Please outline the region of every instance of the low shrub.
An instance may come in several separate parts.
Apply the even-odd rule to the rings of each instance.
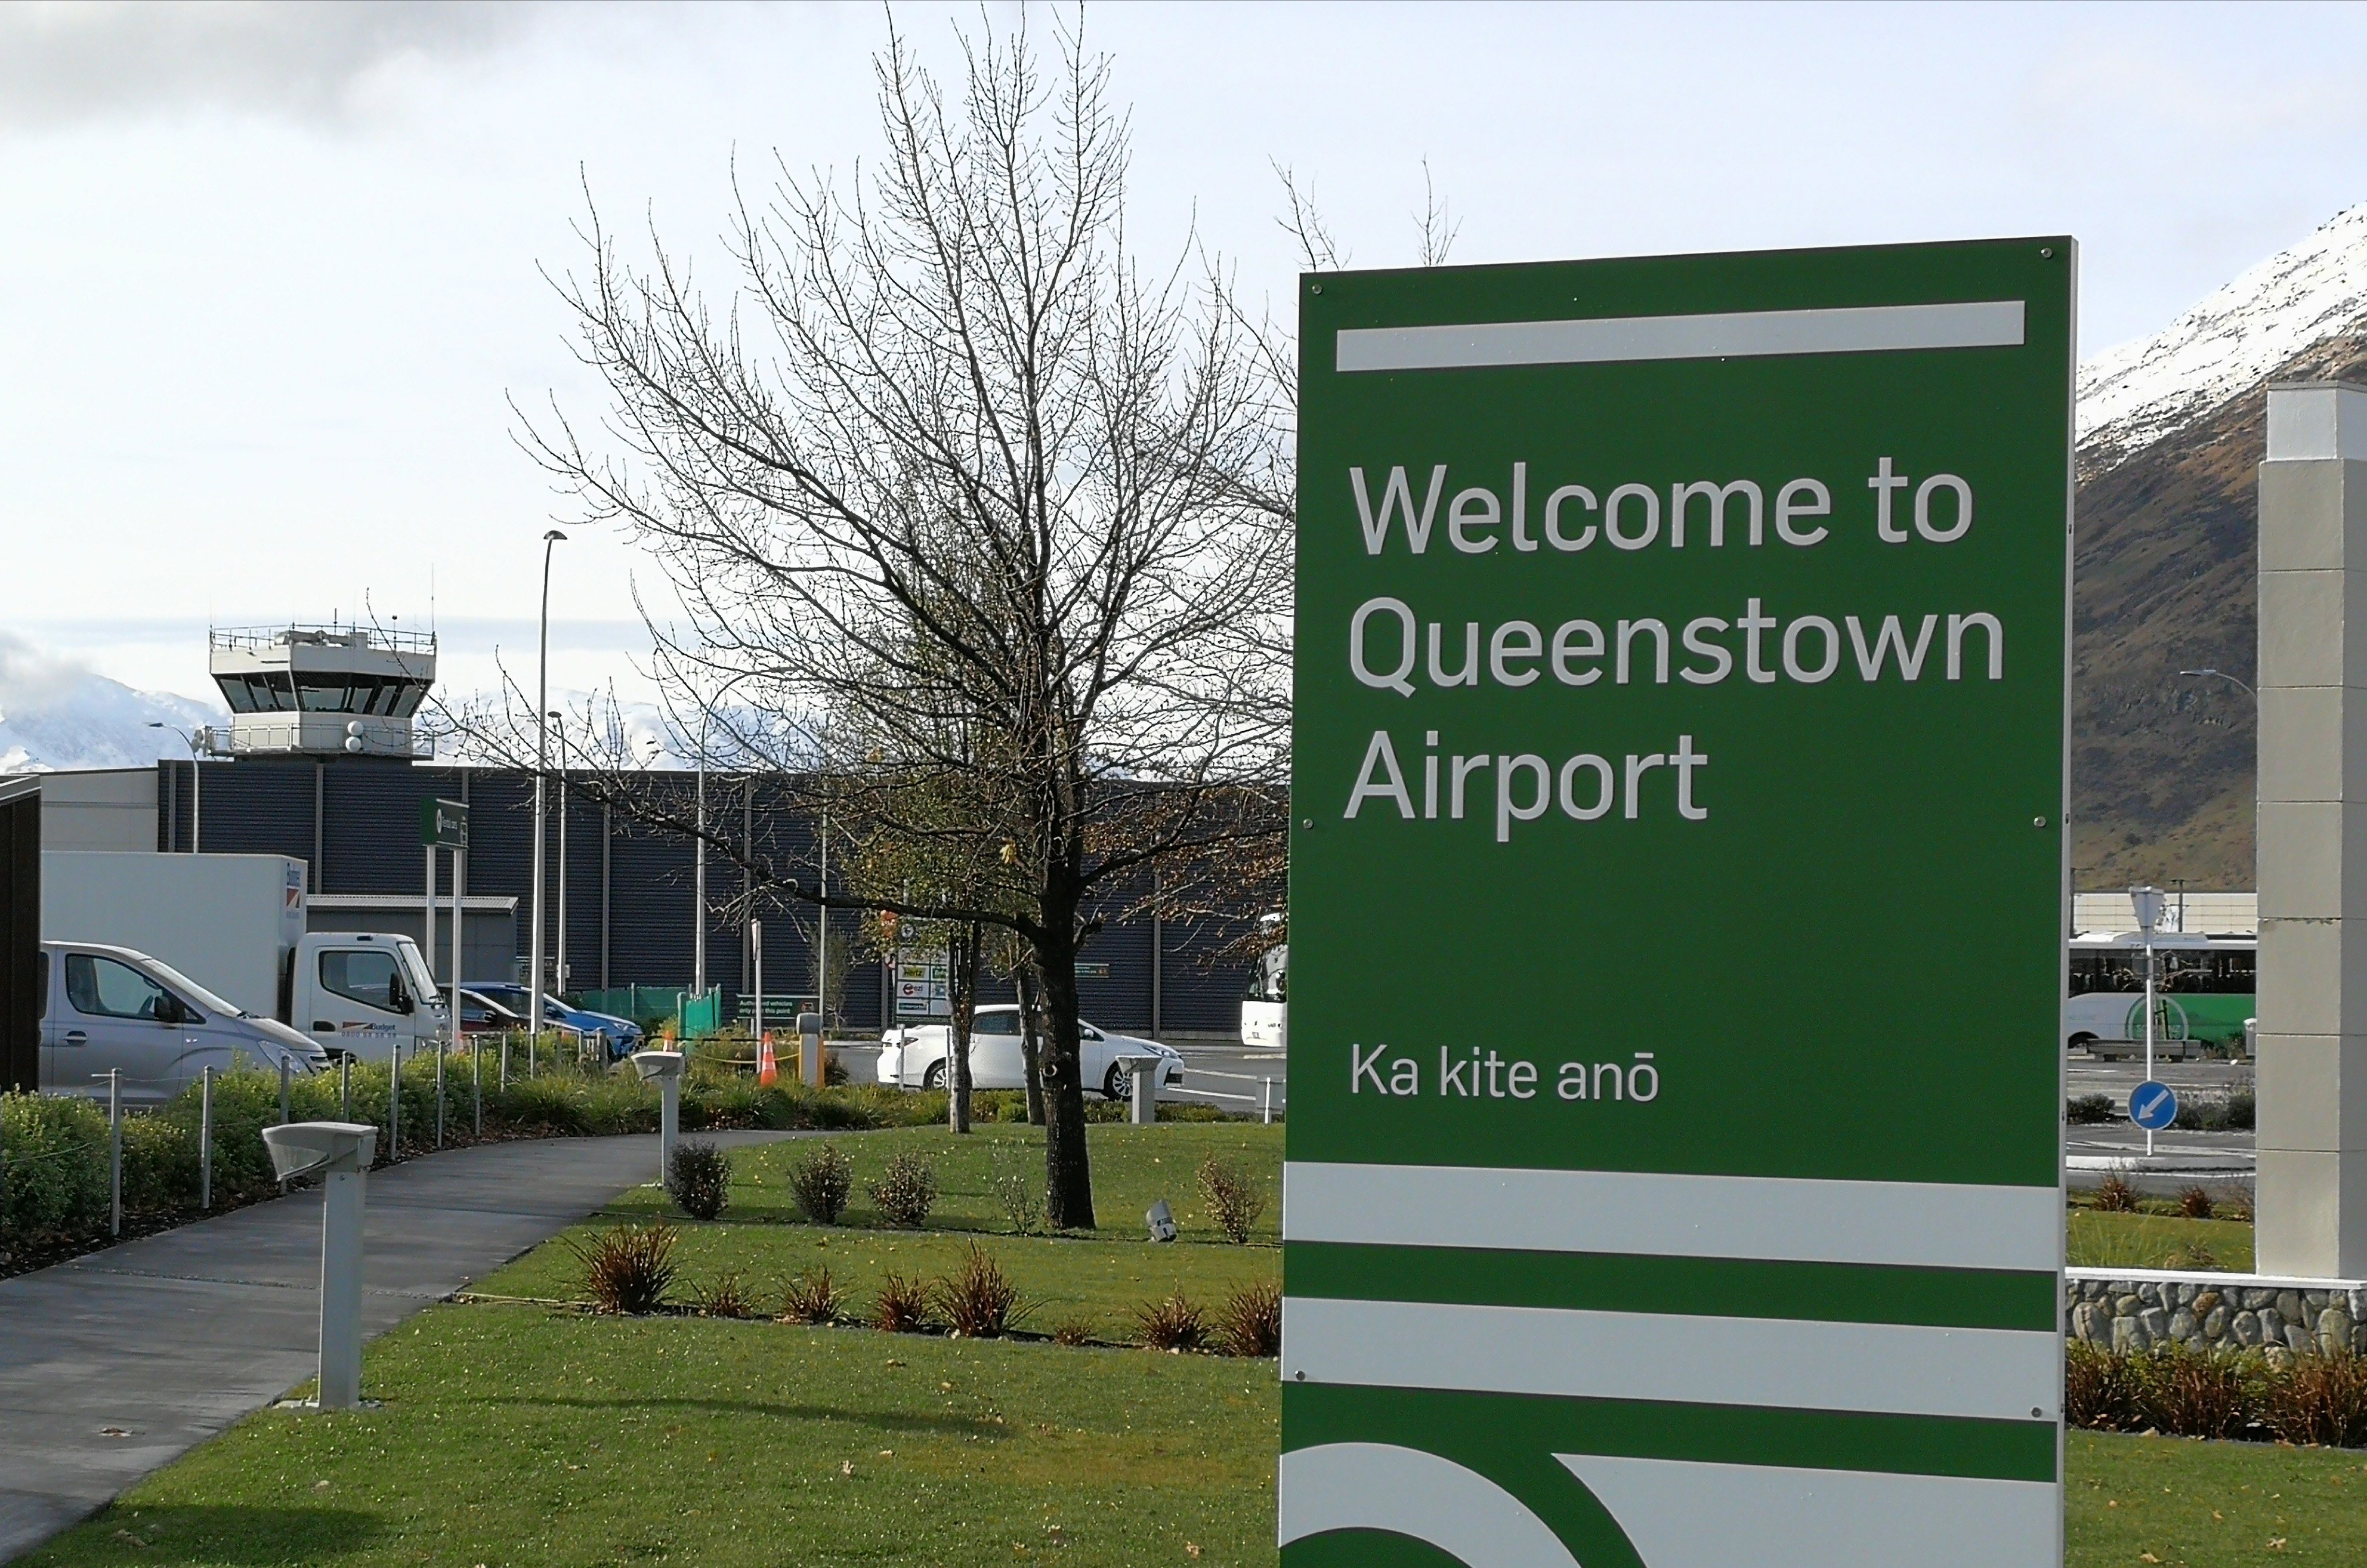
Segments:
[[[2065,1115],[2067,1122],[2073,1124],[2095,1124],[2112,1122],[2119,1116],[2114,1102],[2110,1096],[2099,1093],[2075,1097],[2067,1101]]]
[[[584,1289],[597,1308],[604,1312],[634,1315],[651,1314],[662,1306],[677,1269],[671,1258],[677,1235],[672,1226],[623,1224],[583,1243],[570,1237],[566,1245],[583,1266]]]
[[[2229,1189],[2214,1201],[2215,1213],[2218,1218],[2247,1224],[2253,1224],[2255,1217],[2252,1194],[2240,1189]]]
[[[725,1270],[711,1285],[692,1287],[691,1297],[694,1309],[705,1316],[742,1320],[753,1315],[753,1303],[740,1275],[734,1270]]]
[[[1263,1359],[1278,1355],[1281,1338],[1282,1296],[1279,1282],[1269,1281],[1248,1286],[1231,1295],[1217,1312],[1216,1340],[1229,1355]]]
[[[883,1272],[876,1295],[871,1319],[874,1327],[890,1333],[923,1333],[929,1327],[930,1290],[923,1281],[891,1271]]]
[[[914,1229],[923,1224],[938,1195],[938,1182],[932,1167],[914,1155],[900,1152],[891,1156],[880,1179],[870,1184],[866,1190],[876,1208],[892,1224]]]
[[[1163,1100],[1157,1105],[1157,1119],[1160,1122],[1192,1123],[1210,1123],[1248,1119],[1244,1113],[1229,1111],[1203,1101]],[[1126,1100],[1102,1100],[1097,1093],[1089,1094],[1084,1101],[1084,1120],[1090,1123],[1122,1123],[1130,1121],[1131,1108]],[[1006,1120],[1024,1120],[1024,1115]]]
[[[2070,1426],[2105,1431],[2126,1431],[2142,1425],[2139,1382],[2131,1370],[2129,1359],[2086,1341],[2073,1340],[2067,1344],[2065,1386],[2065,1416]]]
[[[104,1241],[108,1227],[108,1158],[105,1110],[80,1096],[0,1095],[0,1138],[8,1156],[0,1191],[0,1255],[49,1257]],[[512,1046],[508,1084],[502,1083],[498,1041],[445,1057],[441,1105],[447,1144],[468,1141],[481,1124],[487,1138],[651,1133],[658,1126],[658,1092],[629,1072],[543,1050],[534,1077],[527,1076],[524,1044]],[[764,1089],[744,1074],[694,1055],[683,1091],[682,1123],[686,1132],[730,1125],[789,1130],[869,1129],[943,1121],[944,1095],[907,1094],[872,1083],[814,1089],[791,1081]],[[125,1121],[124,1199],[135,1217],[176,1217],[195,1212],[199,1190],[201,1090],[194,1084],[169,1101]],[[217,1074],[212,1088],[212,1202],[216,1212],[276,1196],[281,1191],[259,1133],[281,1119],[278,1074],[248,1068]],[[378,1160],[389,1162],[390,1069],[383,1062],[293,1078],[289,1089],[295,1119],[357,1121],[379,1127]],[[402,1155],[411,1156],[433,1147],[437,1122],[436,1056],[430,1052],[404,1064],[401,1074]]]
[[[782,1315],[789,1321],[810,1325],[827,1325],[837,1321],[844,1305],[844,1299],[826,1264],[793,1277],[784,1288]]]
[[[942,1321],[957,1335],[980,1338],[1001,1337],[1033,1311],[1032,1305],[1022,1303],[1014,1285],[993,1258],[974,1242],[968,1245],[962,1264],[934,1285],[931,1299]]]
[[[2214,1252],[2206,1242],[2196,1238],[2173,1253],[2168,1261],[2170,1268],[2198,1271],[2218,1271],[2224,1267]]]
[[[1246,1245],[1264,1207],[1265,1199],[1253,1182],[1235,1167],[1212,1157],[1198,1168],[1198,1183],[1217,1227],[1236,1245]]]
[[[1043,1211],[1041,1194],[1036,1182],[1027,1175],[1018,1172],[1003,1172],[996,1177],[991,1185],[993,1195],[1003,1211],[1014,1234],[1029,1235],[1039,1226]]]
[[[2093,1194],[2091,1205],[2097,1212],[2134,1213],[2139,1212],[2138,1195],[2133,1185],[2120,1172],[2112,1172],[2106,1175]]]
[[[167,1118],[151,1113],[123,1119],[123,1201],[127,1212],[148,1215],[168,1215],[185,1208],[195,1208],[200,1187],[198,1139],[194,1132]]]
[[[2342,1352],[2302,1357],[2267,1378],[2261,1413],[2263,1424],[2284,1442],[2336,1447],[2367,1447],[2367,1359]]]
[[[701,1221],[713,1221],[727,1205],[730,1174],[729,1158],[721,1149],[705,1140],[684,1140],[676,1144],[667,1168],[666,1189],[675,1203],[688,1215]]]
[[[2222,1097],[2200,1098],[2180,1102],[2177,1122],[2181,1129],[2204,1132],[2254,1130],[2256,1125],[2256,1100],[2252,1090],[2237,1090]]]
[[[2214,1203],[2207,1190],[2198,1184],[2182,1190],[2177,1201],[2178,1212],[2181,1217],[2198,1220],[2208,1220],[2214,1216]]]
[[[1148,1348],[1175,1351],[1197,1350],[1206,1343],[1207,1333],[1201,1309],[1177,1291],[1163,1298],[1140,1304],[1133,1310],[1141,1343]]]
[[[5,1141],[5,1186],[0,1186],[0,1251],[25,1247],[48,1247],[105,1231],[109,1207],[108,1129],[105,1111],[82,1098],[14,1093],[0,1096],[0,1141]]]
[[[2228,1352],[2197,1349],[2169,1340],[2132,1362],[2138,1388],[2138,1405],[2146,1426],[2181,1436],[2225,1439],[2241,1435],[2251,1423],[2258,1405],[2258,1359]]]
[[[793,1200],[809,1221],[824,1225],[837,1225],[851,1195],[853,1181],[853,1163],[831,1144],[824,1144],[799,1159],[791,1168],[787,1181]]]
[[[1092,1342],[1095,1336],[1096,1325],[1092,1319],[1082,1316],[1070,1316],[1063,1319],[1054,1325],[1051,1336],[1055,1344],[1072,1348],[1084,1346]]]

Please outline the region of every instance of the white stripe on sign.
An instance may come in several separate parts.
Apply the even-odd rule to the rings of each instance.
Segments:
[[[1336,335],[1336,370],[1342,373],[2018,346],[2025,342],[2024,301],[1994,301],[1340,330]]]
[[[1353,1529],[1386,1531],[1428,1543],[1472,1568],[1580,1568],[1568,1549],[1518,1498],[1481,1474],[1432,1453],[1394,1445],[1349,1441],[1291,1450],[1281,1455],[1277,1543],[1283,1547],[1306,1537]]]
[[[1284,1376],[1288,1382],[2026,1421],[2055,1419],[2061,1379],[2061,1341],[2057,1333],[1760,1318],[1290,1297],[1285,1303]]]
[[[2052,1483],[1556,1454],[1615,1518],[1644,1562],[1659,1568],[2054,1568],[2061,1562],[2061,1495]]]
[[[1282,1231],[1285,1241],[1737,1258],[2052,1272],[2059,1268],[2063,1210],[2056,1188],[1930,1184],[1652,1173],[1295,1162],[1285,1166]]]

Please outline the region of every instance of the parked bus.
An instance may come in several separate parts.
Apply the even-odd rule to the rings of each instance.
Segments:
[[[2251,933],[2157,933],[2153,939],[2156,971],[2156,1054],[2178,1057],[2200,1055],[2204,1045],[2242,1044],[2247,1021],[2255,1016],[2257,937]],[[2108,1058],[2141,1055],[2144,1047],[2145,937],[2135,931],[2075,935],[2069,947],[2066,1043]]]
[[[1286,992],[1288,947],[1286,943],[1269,950],[1258,961],[1241,1009],[1240,1034],[1243,1045],[1254,1050],[1278,1051],[1287,1050]]]

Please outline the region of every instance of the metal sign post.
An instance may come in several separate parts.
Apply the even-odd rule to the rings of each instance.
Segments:
[[[2163,909],[2164,897],[2157,888],[2145,886],[2131,888],[2132,908],[2144,939],[2145,969],[2144,981],[2144,1010],[2145,1087],[2155,1087],[2155,1047],[2157,1032],[2157,964],[2154,941]],[[2156,1123],[2138,1118],[2146,1133],[2146,1151],[2148,1158],[2155,1154]]]
[[[448,981],[450,989],[447,1039],[438,1051],[458,1046],[461,1037],[461,993],[465,971],[463,938],[463,902],[465,895],[465,864],[470,829],[470,808],[468,803],[436,798],[419,803],[420,835],[426,859],[425,949],[432,977],[436,944],[434,941],[436,857],[438,849],[450,851],[451,879]],[[442,1094],[441,1088],[442,1063],[437,1064],[438,1127],[437,1141],[441,1145]],[[399,1049],[391,1101],[399,1096]],[[391,1117],[390,1156],[394,1153]]]
[[[1279,1529],[1285,1564],[1960,1562],[2023,1568],[2061,1564],[2060,1121],[2074,251],[2067,239],[1315,276],[1302,279],[1291,872],[1290,1113]],[[1976,1058],[1989,1113],[1960,1121],[1908,1113],[1948,1102]],[[1932,1011],[1934,976],[1978,972],[1982,1008]]]

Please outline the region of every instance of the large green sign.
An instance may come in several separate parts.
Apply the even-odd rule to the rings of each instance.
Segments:
[[[1324,276],[1302,279],[1301,416],[1282,1537],[1289,1562],[1684,1568],[2021,1567],[2060,1563],[2059,1119],[2074,249],[2047,240]]]

